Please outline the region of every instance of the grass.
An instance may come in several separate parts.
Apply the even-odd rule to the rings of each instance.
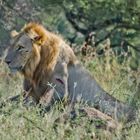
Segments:
[[[129,140],[139,140],[140,136],[139,130],[140,122],[140,114],[138,114],[137,120],[133,123],[136,125],[129,124],[122,126],[125,128],[122,130],[117,130],[114,132],[110,132],[106,130],[102,129],[98,129],[95,127],[95,123],[86,117],[82,116],[83,117],[78,117],[74,120],[67,119],[66,121],[61,121],[56,124],[55,120],[62,115],[62,108],[66,113],[68,110],[67,108],[59,107],[62,105],[56,105],[47,113],[43,116],[40,115],[40,109],[37,107],[31,107],[27,108],[22,105],[22,100],[18,103],[8,103],[2,108],[0,108],[0,139],[3,140],[57,140],[88,140],[92,139],[97,140],[95,139],[108,140],[120,140],[124,139]],[[138,89],[136,86],[138,82],[138,77],[137,73],[130,70],[129,65],[129,60],[124,61],[122,64],[118,64],[116,57],[110,57],[110,63],[105,63],[102,58],[101,59],[95,58],[89,61],[83,63],[95,78],[101,85],[104,89],[114,96],[120,100],[127,102],[132,102],[133,97]],[[1,61],[0,68],[0,101],[2,101],[8,97],[12,95],[21,94],[22,92],[22,77],[19,75],[9,76],[8,74],[9,72],[7,66]],[[139,103],[138,101],[135,105],[138,107]]]

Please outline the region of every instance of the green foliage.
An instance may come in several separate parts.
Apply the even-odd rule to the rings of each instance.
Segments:
[[[69,20],[74,26],[76,30],[85,34],[93,31],[96,33],[95,40],[95,45],[97,41],[104,40],[104,39],[109,38],[111,39],[111,46],[113,47],[117,47],[122,53],[122,45],[125,51],[126,51],[128,47],[128,46],[133,49],[134,53],[133,54],[133,58],[130,65],[134,65],[132,64],[136,62],[134,61],[139,61],[138,55],[140,47],[139,46],[140,42],[139,41],[140,30],[139,21],[140,23],[139,14],[140,16],[139,10],[140,4],[139,0],[133,0],[135,1],[127,0],[97,0],[93,1],[87,0],[77,0],[73,1],[65,2],[65,10],[68,15]],[[139,63],[136,66],[138,69]]]

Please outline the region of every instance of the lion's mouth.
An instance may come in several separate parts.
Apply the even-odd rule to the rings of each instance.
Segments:
[[[23,70],[23,66],[15,67],[9,66],[10,70],[12,73],[16,73],[18,71],[19,72]]]

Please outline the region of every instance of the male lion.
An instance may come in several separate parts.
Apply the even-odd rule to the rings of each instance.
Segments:
[[[41,25],[34,23],[28,23],[14,38],[13,43],[9,49],[8,53],[5,60],[11,70],[21,72],[24,76],[24,90],[28,92],[35,100],[38,103],[43,96],[51,96],[49,101],[52,102],[52,99],[56,100],[61,99],[65,98],[64,97],[66,93],[69,101],[74,104],[78,100],[86,102],[89,105],[97,107],[101,111],[119,119],[126,117],[127,119],[131,119],[135,116],[135,112],[130,106],[119,101],[104,91],[89,73],[78,61],[71,48],[64,42],[62,38],[48,31]]]

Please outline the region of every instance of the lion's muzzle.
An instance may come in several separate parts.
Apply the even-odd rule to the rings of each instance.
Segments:
[[[18,71],[22,71],[23,70],[23,66],[21,65],[14,65],[12,61],[7,58],[5,58],[5,62],[6,62],[9,68],[12,73],[16,73]],[[18,61],[18,60],[17,59],[17,61]]]

